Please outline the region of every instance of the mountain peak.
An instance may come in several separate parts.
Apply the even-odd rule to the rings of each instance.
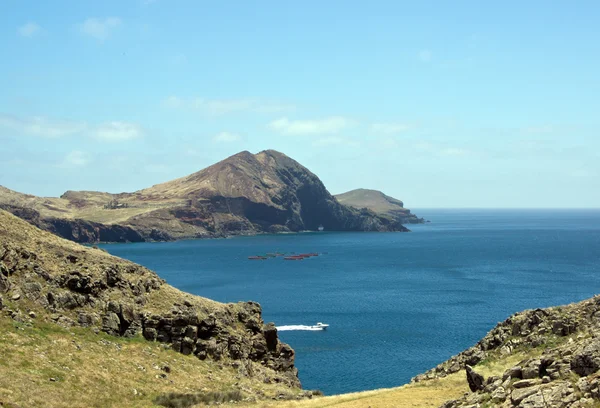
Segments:
[[[108,224],[127,239],[134,233],[142,240],[158,240],[199,237],[208,237],[266,232],[282,232],[308,230],[317,230],[321,224],[327,231],[375,231],[406,230],[397,220],[379,216],[370,211],[358,210],[341,204],[332,196],[318,177],[296,161],[281,152],[268,149],[253,155],[250,151],[242,151],[193,174],[131,193],[114,194],[95,192],[69,192],[58,198],[45,201],[36,197],[31,200],[31,207],[41,215],[40,226],[50,218],[54,230],[58,230],[63,219],[96,222],[89,225],[90,231],[100,231],[102,225]],[[88,243],[98,239],[97,234],[90,233]],[[67,230],[71,227],[66,227],[63,236],[76,236]],[[9,200],[8,194],[2,194],[0,198],[0,205],[5,198]],[[24,198],[18,202],[26,203]],[[74,228],[79,227],[72,222]]]

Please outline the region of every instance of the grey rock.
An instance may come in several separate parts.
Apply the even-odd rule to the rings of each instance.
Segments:
[[[475,372],[471,366],[467,365],[465,369],[466,371],[466,375],[469,387],[472,392],[478,391],[484,389],[484,377],[481,375]]]
[[[107,333],[113,335],[120,335],[120,320],[117,314],[111,312],[107,312],[102,318],[102,330]]]
[[[511,394],[511,401],[514,405],[518,405],[523,400],[531,395],[535,394],[537,392],[537,388],[533,387],[528,387],[530,388],[517,389],[513,390]]]
[[[508,378],[512,378],[521,379],[523,378],[522,373],[522,367],[518,366],[514,366],[505,371],[502,378],[505,380]]]
[[[278,341],[277,338],[277,330],[274,324],[272,323],[267,323],[263,328],[263,334],[265,338],[267,346],[268,351],[275,351],[277,346]]]
[[[517,381],[513,384],[513,387],[517,389],[522,388],[530,387],[539,384],[539,381],[535,379],[525,379]]]
[[[504,387],[501,386],[497,388],[491,393],[492,402],[497,403],[505,401],[507,397],[506,391]]]
[[[0,273],[0,293],[5,293],[9,291],[11,287],[10,281],[9,281],[7,276],[4,275],[4,273]],[[0,266],[3,266],[3,264],[0,264]]]
[[[586,376],[595,373],[600,367],[600,339],[594,339],[591,344],[584,347],[582,351],[574,356],[570,364],[571,369],[580,376]]]

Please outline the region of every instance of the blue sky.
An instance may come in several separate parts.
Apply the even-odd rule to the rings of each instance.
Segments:
[[[332,1],[222,1],[218,2],[146,0],[110,1],[1,1],[0,9],[0,185],[30,194],[57,196],[68,190],[133,191],[197,171],[238,151],[281,150],[317,174],[333,194],[361,187],[379,189],[406,202],[407,207],[600,207],[600,3],[595,1],[555,2],[376,1],[364,2]]]

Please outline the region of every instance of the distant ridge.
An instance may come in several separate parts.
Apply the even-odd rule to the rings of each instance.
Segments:
[[[346,192],[341,194],[335,195],[336,199],[342,204],[359,209],[365,208],[372,211],[381,216],[388,217],[402,223],[423,223],[424,219],[420,218],[415,215],[408,209],[404,207],[404,203],[400,200],[389,196],[380,191],[360,188]]]
[[[0,206],[41,228],[77,242],[129,242],[238,235],[315,230],[321,225],[328,231],[408,231],[398,219],[376,213],[368,209],[359,209],[341,204],[331,195],[318,177],[293,159],[275,150],[266,150],[256,154],[244,151],[190,175],[131,193],[114,194],[90,191],[67,191],[59,198],[45,198],[22,194],[0,187]]]

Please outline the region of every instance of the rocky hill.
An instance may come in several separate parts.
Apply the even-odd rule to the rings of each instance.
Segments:
[[[160,390],[174,392],[193,398],[218,390],[229,384],[236,397],[255,399],[283,396],[293,398],[303,396],[294,363],[294,350],[278,340],[277,331],[273,324],[263,324],[260,304],[252,302],[223,304],[181,292],[167,284],[153,272],[136,264],[114,257],[99,249],[85,247],[40,230],[0,209],[0,405],[45,406],[44,402],[51,394],[55,399],[51,406],[72,406],[75,400],[65,401],[61,395],[76,390],[79,395],[74,397],[84,406],[109,406],[109,402],[95,401],[100,397],[81,385],[85,378],[100,393],[99,382],[110,388],[101,390],[107,394],[123,395],[125,401],[134,397],[145,400],[143,406],[148,406],[149,399],[161,397]],[[130,368],[133,372],[150,370],[147,364],[160,358],[167,358],[175,362],[170,368],[161,368],[155,373],[136,373],[142,379],[131,380],[137,391],[110,389],[112,383],[118,384],[121,373],[108,373],[121,365],[130,366],[129,361],[145,361],[142,368]],[[172,370],[182,370],[188,378],[179,385],[164,381]],[[104,353],[103,369],[89,365],[87,359],[97,359],[98,353]],[[218,375],[222,380],[211,383],[207,378]],[[46,392],[39,393],[30,389],[35,384]],[[122,372],[124,381],[134,373]],[[124,346],[131,353],[119,353]],[[199,382],[193,387],[193,377]]]
[[[579,303],[545,309],[531,310],[515,314],[499,324],[474,346],[427,372],[414,378],[415,383],[442,378],[464,370],[471,392],[458,399],[446,402],[442,408],[475,407],[507,407],[538,408],[595,407],[600,406],[600,296]],[[485,378],[477,371],[486,370],[486,366],[499,363],[506,368]]]
[[[380,191],[368,189],[356,189],[344,193],[335,195],[335,198],[342,204],[358,209],[368,209],[383,217],[387,217],[393,220],[404,224],[409,223],[423,223],[425,220],[411,213],[409,209],[405,208],[402,201],[386,195]]]
[[[251,234],[266,232],[286,232],[318,229],[321,224],[327,231],[408,231],[398,219],[380,215],[367,208],[359,209],[341,204],[327,190],[319,178],[294,160],[279,152],[268,150],[255,154],[241,152],[194,174],[132,193],[113,194],[87,191],[68,191],[59,198],[45,198],[22,194],[0,187],[0,207],[17,215],[41,228],[78,242],[129,242]]]

